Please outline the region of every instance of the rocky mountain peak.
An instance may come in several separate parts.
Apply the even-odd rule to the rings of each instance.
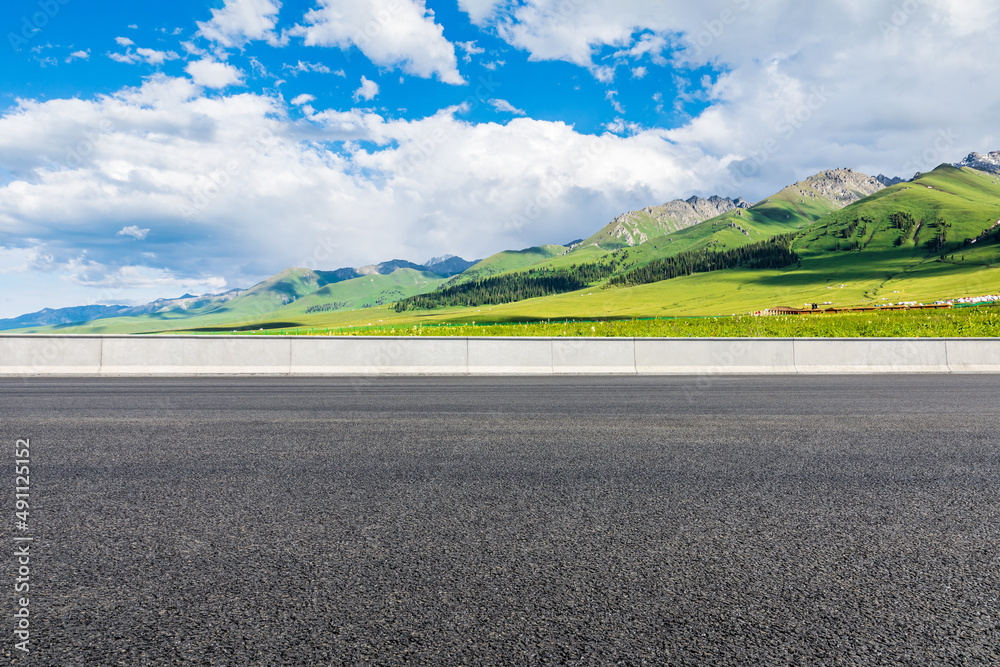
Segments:
[[[882,174],[880,174],[874,178],[887,188],[900,183],[907,182],[907,180],[903,178],[899,177],[888,177]]]
[[[583,242],[587,245],[597,245],[602,248],[629,247],[641,244],[653,238],[685,228],[735,209],[745,209],[751,206],[741,196],[734,199],[712,195],[706,199],[696,196],[684,200],[678,199],[659,206],[650,206],[637,211],[631,211],[620,215],[600,231]]]
[[[990,173],[1000,173],[1000,151],[994,151],[986,154],[982,154],[975,152],[970,153],[965,159],[960,162],[955,164],[956,167],[967,167]]]
[[[737,208],[747,209],[752,206],[741,197],[734,199],[721,197],[717,195],[713,195],[704,200],[697,196],[693,196],[683,202],[696,209],[708,209],[717,210],[721,213]]]
[[[873,194],[885,188],[885,184],[880,180],[849,168],[841,168],[821,172],[795,185],[812,196],[821,196],[843,207]]]

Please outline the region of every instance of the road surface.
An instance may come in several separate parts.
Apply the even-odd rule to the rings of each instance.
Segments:
[[[31,535],[30,656],[24,660],[8,628],[1,655],[21,665],[261,664],[576,665],[979,665],[1000,663],[1000,376],[928,376],[273,379],[8,379],[0,381],[0,415],[7,456],[3,507],[11,520],[10,536]],[[14,444],[30,438],[30,520],[27,532],[14,530]],[[18,597],[8,585],[6,624],[10,629]],[[11,545],[3,567],[18,571]]]

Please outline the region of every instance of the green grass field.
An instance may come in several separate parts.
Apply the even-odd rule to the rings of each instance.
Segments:
[[[503,323],[450,323],[434,324],[381,323],[333,327],[300,327],[246,332],[246,335],[333,335],[356,336],[491,336],[514,337],[871,337],[995,337],[1000,335],[1000,305],[925,311],[895,311],[762,317],[746,316],[602,320],[574,320],[543,322]]]

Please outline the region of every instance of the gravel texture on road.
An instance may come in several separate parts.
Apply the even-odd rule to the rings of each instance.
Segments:
[[[0,381],[0,416],[7,454],[3,508],[14,523],[14,441],[30,437],[32,510],[31,655],[23,659],[10,633],[15,595],[7,585],[3,659],[26,665],[1000,665],[1000,376],[929,376],[270,379],[29,379]],[[17,571],[9,539],[3,568]]]

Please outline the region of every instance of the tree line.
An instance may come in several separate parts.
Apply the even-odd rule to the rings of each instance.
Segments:
[[[734,268],[773,269],[786,267],[799,261],[798,255],[790,248],[796,234],[792,233],[778,236],[763,241],[724,251],[710,252],[704,250],[686,251],[671,257],[655,260],[649,264],[611,278],[609,285],[641,285],[693,274]]]
[[[402,299],[393,306],[396,312],[452,306],[467,306],[494,305],[574,291],[606,279],[618,270],[627,253],[619,251],[612,254],[611,259],[598,263],[575,265],[561,269],[531,269],[525,272],[498,275],[479,279],[445,288],[437,291]]]
[[[906,212],[895,212],[889,216],[889,220],[893,227],[900,229],[902,233],[900,237],[895,241],[895,245],[902,245],[909,241],[912,233],[917,225],[917,222],[912,215]]]
[[[799,258],[790,247],[797,234],[791,233],[737,248],[721,251],[712,251],[705,249],[682,252],[672,257],[656,260],[644,266],[620,273],[622,263],[627,257],[627,251],[617,251],[607,260],[597,263],[575,265],[561,269],[533,269],[523,272],[488,277],[449,287],[430,293],[409,297],[396,303],[393,307],[397,312],[453,306],[470,307],[484,305],[496,305],[579,290],[595,283],[607,280],[609,285],[640,285],[692,274],[732,268],[772,269],[785,267],[797,262]]]

